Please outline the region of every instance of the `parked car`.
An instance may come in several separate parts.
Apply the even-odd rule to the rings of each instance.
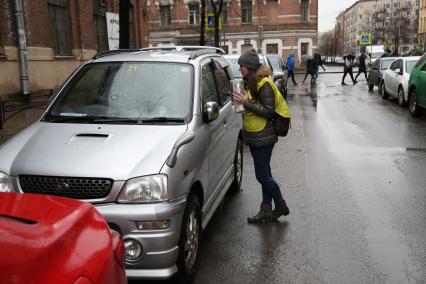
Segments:
[[[238,63],[238,59],[240,56],[240,54],[225,54],[224,57],[228,62],[235,78],[240,79],[242,79],[242,76],[240,71],[239,70],[240,67]],[[265,55],[260,53],[259,55],[259,59],[261,64],[265,64],[266,63],[271,70],[272,72],[273,70],[273,68],[270,61],[265,56]],[[273,79],[274,79],[273,75],[272,78]]]
[[[377,58],[372,64],[369,71],[368,82],[369,90],[372,91],[374,87],[374,86],[378,86],[379,90],[379,93],[381,93],[382,74],[384,70],[388,69],[391,64],[396,58],[392,57],[388,57],[386,58]]]
[[[273,73],[274,82],[275,82],[282,79],[286,80],[287,78],[287,72],[285,64],[283,60],[279,54],[265,54],[268,59],[271,65]]]
[[[409,97],[408,101],[410,114],[414,117],[420,116],[423,112],[426,107],[426,55],[423,55],[416,63],[411,73],[409,81]]]
[[[0,282],[4,284],[11,283],[31,283],[35,284],[54,283],[74,284],[79,283],[114,284],[127,283],[124,266],[124,244],[118,233],[110,229],[98,211],[88,203],[66,198],[36,194],[7,193],[0,192]]]
[[[118,50],[101,53],[78,69],[63,86],[41,119],[0,148],[0,188],[26,193],[37,193],[57,195],[84,200],[95,205],[111,227],[121,233],[126,247],[126,273],[129,279],[159,278],[171,278],[176,272],[181,282],[191,282],[197,270],[202,232],[228,190],[238,192],[241,184],[243,166],[242,117],[232,109],[230,82],[233,78],[227,61],[218,53],[224,50],[206,47],[173,47],[147,48],[135,51]]]
[[[411,72],[414,66],[420,57],[418,56],[414,56],[412,57],[405,57],[399,58],[392,62],[392,63],[388,69],[383,71],[382,82],[381,95],[383,99],[387,99],[389,96],[397,97],[399,106],[405,106],[408,101],[408,84]]]
[[[259,54],[259,59],[262,64],[267,64],[271,70],[272,74],[271,78],[279,89],[285,98],[287,94],[287,71],[276,71],[272,65],[271,57],[269,55]],[[242,79],[241,71],[240,73],[239,69],[238,59],[240,56],[240,54],[227,54],[223,56],[229,63],[235,78]],[[275,68],[282,68],[279,70],[285,69],[284,64],[281,59],[281,66]]]

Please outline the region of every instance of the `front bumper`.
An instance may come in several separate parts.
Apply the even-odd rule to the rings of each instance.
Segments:
[[[188,196],[184,195],[174,200],[165,203],[143,204],[96,204],[95,206],[107,221],[110,227],[120,232],[124,241],[128,239],[136,240],[142,247],[142,255],[135,261],[126,261],[126,273],[128,278],[133,279],[145,279],[168,278],[177,272],[176,263],[178,252],[178,244],[182,220],[187,197]],[[156,221],[158,220],[169,220],[169,228],[160,230],[138,230],[135,222],[146,221]]]

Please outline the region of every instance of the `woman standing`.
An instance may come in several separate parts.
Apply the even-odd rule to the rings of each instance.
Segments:
[[[272,121],[275,115],[275,101],[277,89],[270,78],[271,70],[265,65],[260,64],[258,55],[254,49],[250,49],[240,56],[238,62],[245,84],[245,94],[236,93],[232,96],[237,103],[243,104],[245,110],[243,114],[243,124],[245,140],[249,147],[254,163],[256,178],[261,185],[262,189],[262,201],[259,212],[255,216],[247,218],[249,223],[273,221],[283,215],[288,215],[289,211],[278,184],[272,177],[270,163],[273,149],[275,144],[278,140]],[[285,116],[290,117],[287,106],[285,103],[286,112]],[[276,208],[272,211],[272,200],[273,200]]]

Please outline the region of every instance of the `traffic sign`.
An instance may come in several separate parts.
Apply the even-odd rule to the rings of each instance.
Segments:
[[[205,17],[206,22],[205,23],[205,27],[207,31],[212,30],[214,30],[215,26],[215,20],[214,13],[206,13],[206,19]],[[221,30],[222,26],[222,18],[220,15],[219,20],[219,30]]]
[[[360,45],[367,45],[371,44],[371,34],[360,34]]]

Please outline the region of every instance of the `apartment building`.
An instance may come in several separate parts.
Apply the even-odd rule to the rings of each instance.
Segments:
[[[299,60],[303,54],[312,54],[317,49],[318,27],[318,0],[225,0],[220,20],[220,45],[229,53],[239,54],[252,47],[266,53],[276,53],[286,58],[290,53],[294,53]],[[147,0],[148,12],[149,35],[147,37],[150,46],[167,45],[199,45],[200,39],[201,0]],[[205,41],[207,45],[213,45],[214,29],[207,25]],[[206,15],[208,19],[212,16],[213,7],[210,0],[206,0]]]
[[[419,24],[418,20],[419,16],[419,0],[360,0],[355,3],[345,11],[345,27],[344,48],[346,53],[352,51],[359,52],[361,47],[359,43],[360,34],[367,33],[372,34],[372,44],[376,44],[383,45],[387,48],[400,54],[408,53],[417,43],[417,37]]]
[[[110,49],[111,40],[115,43],[117,39],[108,39],[107,32],[108,28],[118,27],[119,0],[40,0],[22,1],[0,0],[0,64],[0,96],[21,93],[22,77],[29,82],[29,88],[26,92],[36,92],[40,90],[57,88],[69,75],[72,71],[84,62],[90,59],[99,51]],[[130,47],[138,47],[147,46],[145,39],[146,26],[143,17],[146,12],[144,0],[130,0],[129,12],[130,32]],[[25,62],[21,61],[19,50],[20,43],[18,34],[18,27],[25,36]],[[17,12],[16,2],[21,2],[23,26],[19,28],[16,16]],[[27,67],[27,73],[23,76],[20,66],[25,63]]]

